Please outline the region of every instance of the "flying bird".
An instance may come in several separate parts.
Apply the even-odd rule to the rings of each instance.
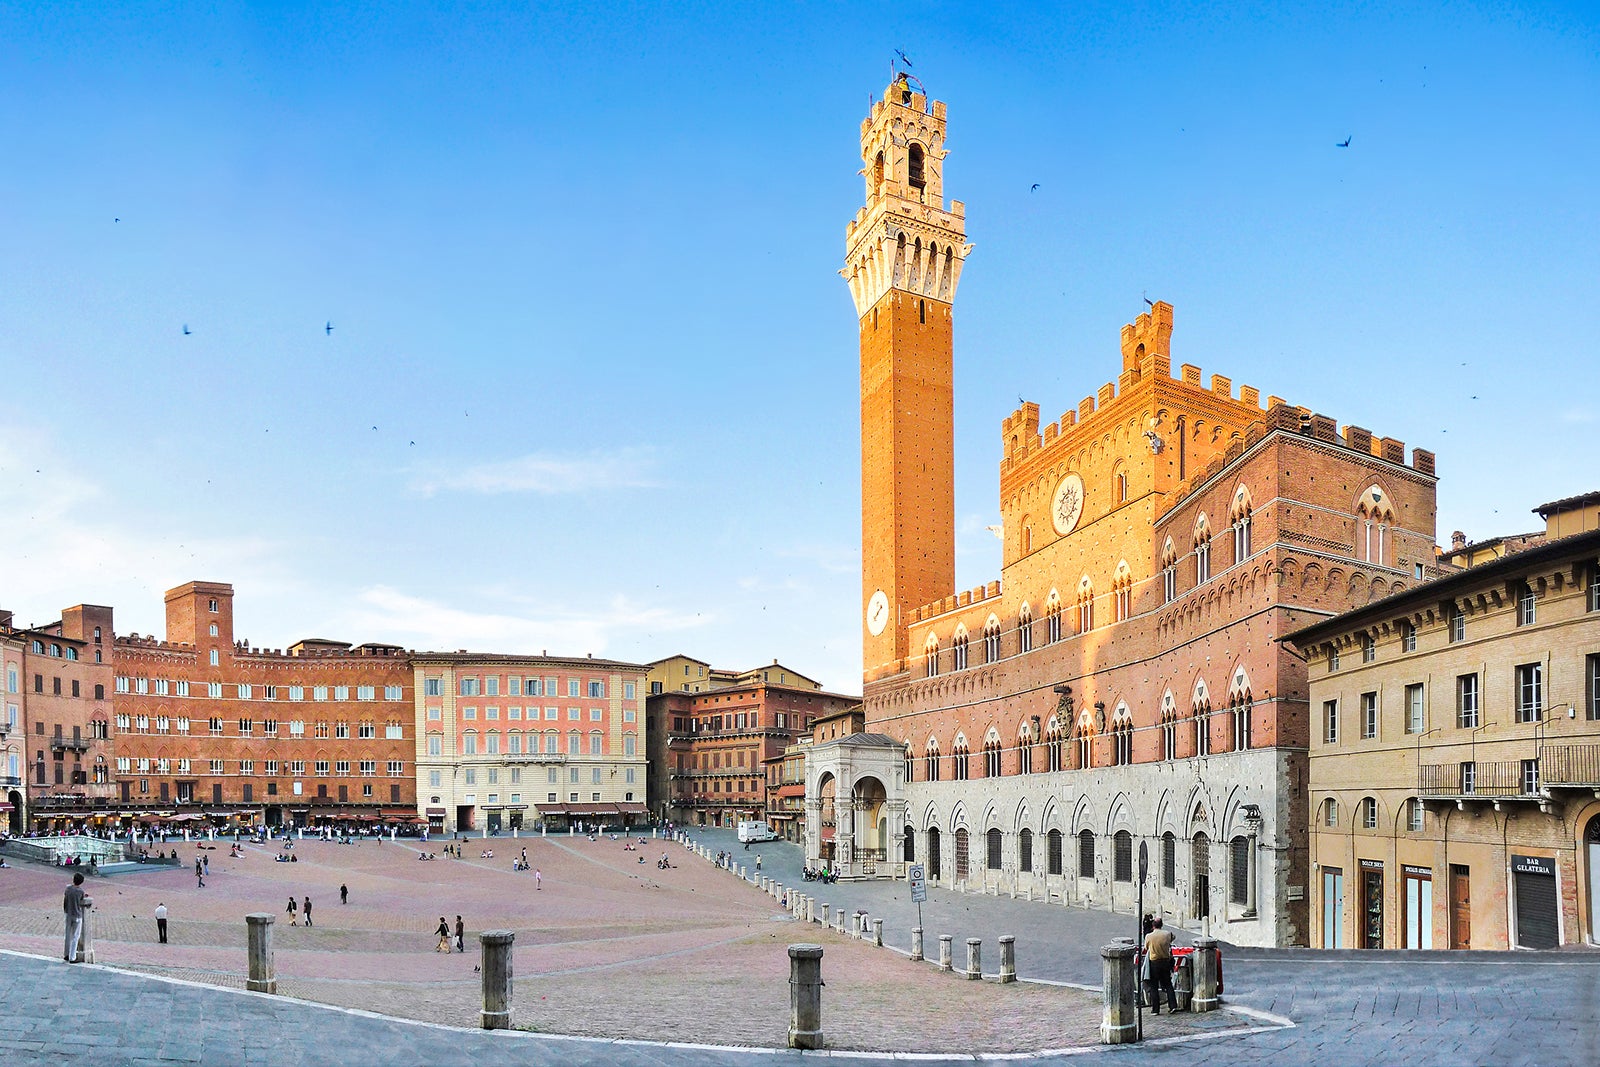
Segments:
[[[325,327],[325,335],[331,335],[334,329],[332,325],[331,320],[326,322]]]
[[[183,324],[182,331],[183,335],[187,336],[191,334],[191,331],[187,324]]]
[[[114,223],[120,223],[120,217],[115,217],[114,219]]]
[[[1041,185],[1038,183],[1033,183],[1031,187],[1030,192],[1036,192]]]
[[[1348,136],[1344,141],[1336,143],[1336,147],[1347,148],[1351,146],[1352,136]]]
[[[1153,302],[1147,297],[1143,297],[1144,301],[1149,307],[1153,308]]]
[[[895,53],[907,68],[911,68],[915,65],[902,50],[894,49]]]

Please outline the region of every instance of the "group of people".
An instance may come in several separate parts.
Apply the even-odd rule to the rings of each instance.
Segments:
[[[825,884],[832,884],[838,881],[838,873],[825,865],[820,870],[815,870],[808,866],[803,869],[801,878],[805,881],[819,881]]]
[[[438,938],[435,951],[449,953],[452,948],[452,933],[451,928],[445,917],[441,916],[435,932]],[[456,915],[453,934],[455,951],[464,953],[464,939],[465,929],[462,915]]]

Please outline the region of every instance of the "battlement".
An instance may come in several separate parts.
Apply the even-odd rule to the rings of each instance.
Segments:
[[[288,650],[252,647],[247,641],[235,641],[232,646],[235,657],[258,659],[278,659],[287,663],[311,660],[388,659],[404,659],[410,657],[410,652],[397,646],[370,644],[340,648],[292,648]],[[127,653],[140,652],[173,653],[192,655],[198,652],[197,646],[184,642],[170,642],[151,635],[147,636],[131,633],[113,638],[114,647]]]
[[[1235,397],[1232,379],[1213,373],[1208,386],[1203,383],[1201,367],[1182,363],[1176,376],[1172,373],[1170,343],[1174,317],[1172,304],[1157,300],[1148,311],[1122,327],[1120,340],[1124,368],[1116,381],[1103,384],[1095,394],[1083,398],[1080,404],[1040,430],[1037,404],[1027,401],[1002,421],[1002,474],[1061,441],[1070,441],[1069,450],[1081,439],[1101,432],[1102,414],[1118,399],[1145,382],[1164,391],[1173,388],[1192,391],[1193,397],[1218,398],[1264,414],[1259,388],[1243,384]],[[1152,425],[1151,431],[1166,434],[1164,429]],[[1242,420],[1250,417],[1248,412],[1236,412]],[[1269,404],[1282,401],[1269,397]]]
[[[914,623],[923,622],[951,611],[967,608],[991,600],[997,600],[1000,595],[1000,581],[993,581],[956,594],[950,595],[917,608],[911,612],[910,621]]]
[[[1435,454],[1420,448],[1412,448],[1410,464],[1406,462],[1404,442],[1394,438],[1376,437],[1367,429],[1347,424],[1341,433],[1334,418],[1312,413],[1309,409],[1288,404],[1277,397],[1269,397],[1269,407],[1265,418],[1250,424],[1242,438],[1231,441],[1226,450],[1178,487],[1174,499],[1181,500],[1214,478],[1272,431],[1284,431],[1355,451],[1398,466],[1406,466],[1427,477],[1435,477]]]

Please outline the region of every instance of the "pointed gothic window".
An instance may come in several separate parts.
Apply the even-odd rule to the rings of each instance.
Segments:
[[[925,187],[926,183],[924,171],[924,151],[920,145],[914,143],[910,145],[908,156],[908,183],[920,193]]]

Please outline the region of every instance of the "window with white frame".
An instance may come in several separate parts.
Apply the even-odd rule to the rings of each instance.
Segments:
[[[1418,683],[1406,686],[1405,691],[1406,727],[1405,732],[1409,734],[1422,734],[1425,728],[1425,715],[1424,686]]]
[[[1324,733],[1324,742],[1328,744],[1338,744],[1338,700],[1328,700],[1323,703]]]
[[[1378,701],[1376,692],[1367,692],[1360,695],[1361,735],[1362,739],[1373,739],[1377,737],[1378,731]]]
[[[1536,623],[1536,598],[1532,586],[1524,580],[1518,584],[1516,604],[1517,626],[1530,626]]]
[[[1543,716],[1542,663],[1529,663],[1516,666],[1515,674],[1516,721],[1522,723],[1542,721]]]
[[[1362,826],[1367,829],[1376,829],[1378,822],[1378,811],[1376,798],[1368,797],[1362,800]]]

